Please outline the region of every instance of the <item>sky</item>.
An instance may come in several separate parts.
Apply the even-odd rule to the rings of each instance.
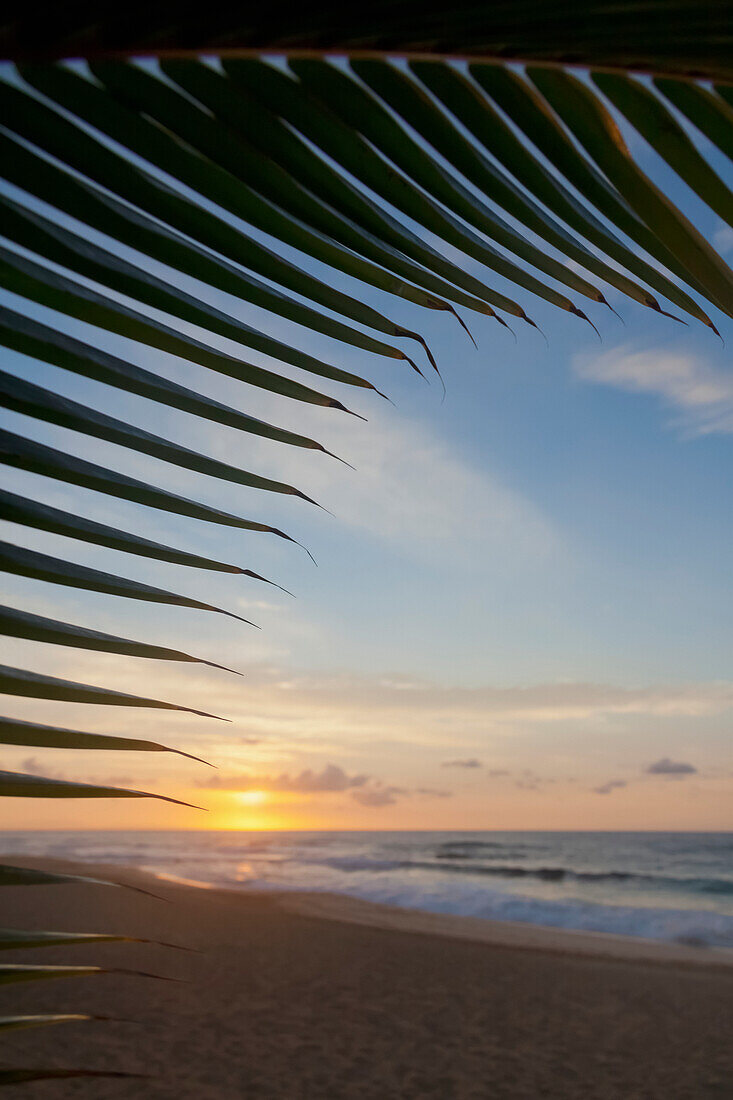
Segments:
[[[730,319],[711,311],[723,341],[695,322],[681,326],[601,286],[622,320],[600,305],[582,303],[601,332],[506,284],[448,246],[430,240],[446,254],[521,302],[546,335],[518,323],[513,334],[485,317],[465,316],[479,347],[477,351],[453,319],[389,298],[311,261],[309,269],[426,337],[438,360],[447,393],[426,368],[427,382],[402,363],[351,349],[160,267],[155,271],[273,335],[370,379],[390,400],[330,382],[320,387],[367,419],[291,402],[2,293],[2,302],[143,367],[279,425],[311,436],[352,465],[207,423],[7,351],[4,369],[189,447],[295,485],[324,507],[227,484],[14,413],[2,413],[3,426],[168,489],[285,529],[314,555],[272,536],[189,521],[4,467],[4,485],[39,501],[254,570],[295,594],[254,580],[149,561],[3,522],[0,538],[200,599],[250,619],[261,629],[209,612],[151,605],[3,575],[4,603],[93,629],[177,648],[242,673],[0,639],[1,662],[55,676],[174,702],[222,717],[3,698],[4,714],[72,728],[151,739],[207,759],[214,768],[169,754],[3,750],[2,768],[141,790],[188,801],[204,809],[187,809],[156,800],[0,800],[0,828],[610,829],[733,829],[733,589],[731,585],[733,384]],[[623,129],[639,161],[731,262],[733,235],[628,128]],[[229,352],[311,382],[296,370],[190,327],[186,330]],[[135,252],[84,228],[83,233],[136,263],[152,266]],[[693,131],[694,140],[729,183],[729,166]]]

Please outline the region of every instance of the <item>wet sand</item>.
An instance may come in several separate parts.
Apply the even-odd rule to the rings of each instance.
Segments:
[[[75,885],[2,889],[3,926],[121,933],[186,945],[196,951],[120,943],[3,952],[3,962],[96,965],[144,970],[180,980],[172,982],[115,974],[3,987],[2,1013],[81,1012],[122,1018],[124,1022],[94,1021],[4,1034],[2,1064],[120,1070],[148,1075],[143,1080],[44,1081],[6,1089],[3,1097],[180,1100],[521,1100],[701,1100],[733,1097],[733,965],[727,952],[397,910],[329,895],[243,894],[160,881],[130,869],[5,856],[0,861],[108,877],[152,890],[164,901],[127,890]]]

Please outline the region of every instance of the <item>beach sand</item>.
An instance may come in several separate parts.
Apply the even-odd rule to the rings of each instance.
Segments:
[[[40,1082],[6,1089],[3,1097],[211,1100],[489,1100],[693,1100],[733,1098],[733,967],[725,952],[411,912],[325,895],[243,894],[160,881],[130,869],[5,856],[0,861],[114,878],[152,890],[166,900],[157,900],[132,891],[79,885],[3,888],[3,926],[116,932],[187,945],[197,953],[149,945],[108,944],[3,952],[3,962],[95,964],[143,970],[180,979],[177,983],[116,974],[4,987],[2,1013],[83,1012],[118,1017],[130,1022],[85,1022],[5,1034],[2,1064],[123,1070],[150,1075],[144,1080]]]

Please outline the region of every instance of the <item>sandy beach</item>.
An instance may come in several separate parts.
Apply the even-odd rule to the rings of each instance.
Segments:
[[[172,982],[115,974],[7,987],[3,992],[4,1013],[84,1012],[121,1018],[124,1022],[91,1022],[9,1033],[4,1040],[3,1064],[122,1070],[148,1075],[144,1080],[41,1082],[7,1089],[5,1096],[221,1100],[535,1100],[695,1100],[733,1096],[733,966],[726,952],[397,910],[332,895],[249,895],[158,880],[133,869],[3,856],[1,861],[106,877],[155,891],[164,901],[126,890],[77,885],[3,889],[4,926],[122,933],[188,946],[193,952],[139,944],[83,945],[4,953],[3,961],[88,964],[144,970],[180,980]]]

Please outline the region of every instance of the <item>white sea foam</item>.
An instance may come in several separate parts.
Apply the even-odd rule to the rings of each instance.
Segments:
[[[329,891],[390,905],[434,912],[714,946],[733,947],[733,838],[732,834],[384,833],[80,833],[36,833],[5,834],[0,843],[5,852],[38,854],[100,862],[132,864],[175,881],[243,890]]]

